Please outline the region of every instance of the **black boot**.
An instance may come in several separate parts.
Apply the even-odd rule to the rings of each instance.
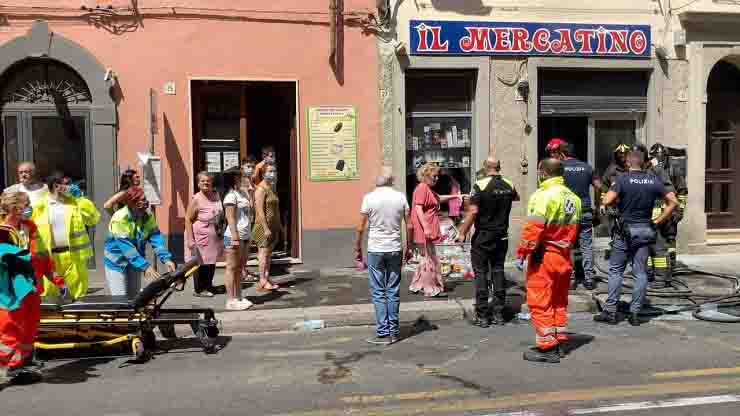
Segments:
[[[568,342],[562,342],[558,345],[557,349],[558,355],[561,359],[566,357],[569,350],[568,349]]]
[[[558,351],[558,347],[555,347],[546,351],[542,351],[537,348],[533,348],[523,353],[523,359],[527,361],[535,362],[548,363],[560,363],[560,356]]]
[[[631,313],[628,318],[628,322],[633,326],[640,326],[642,322],[640,318],[638,313]]]
[[[493,325],[502,326],[506,324],[506,321],[503,314],[501,310],[495,310],[492,314],[492,316],[490,322]]]
[[[617,325],[618,321],[616,313],[605,311],[603,311],[599,314],[594,316],[593,318],[595,322],[606,323],[612,325]]]
[[[472,323],[472,325],[482,328],[488,328],[490,325],[488,318],[480,317],[476,317],[476,318]]]

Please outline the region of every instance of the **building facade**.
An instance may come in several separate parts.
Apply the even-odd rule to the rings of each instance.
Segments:
[[[11,2],[0,7],[0,72],[3,160],[1,186],[14,183],[17,160],[34,160],[41,176],[61,167],[80,184],[99,207],[116,190],[119,174],[127,168],[143,169],[148,193],[159,202],[155,212],[174,252],[182,253],[185,208],[196,190],[195,177],[198,171],[220,172],[253,155],[259,159],[262,147],[272,145],[277,153],[279,194],[290,243],[285,259],[314,266],[352,264],[351,244],[362,195],[372,188],[380,167],[377,42],[368,32],[374,0],[321,1],[313,0],[298,2],[286,0],[251,2],[245,8],[227,0],[147,1],[113,0],[37,0],[29,2]],[[104,239],[107,219],[105,215],[94,235],[99,254]]]
[[[385,1],[390,30],[379,43],[384,162],[405,179],[404,185],[410,193],[416,183],[412,173],[422,161],[439,161],[450,181],[468,192],[482,161],[490,153],[502,161],[503,174],[512,179],[524,200],[514,206],[511,235],[518,236],[527,198],[537,187],[536,168],[549,138],[560,137],[573,143],[580,158],[589,161],[600,174],[610,162],[617,143],[663,144],[688,150],[688,208],[680,229],[679,251],[697,253],[740,250],[740,208],[738,198],[740,155],[736,150],[740,72],[738,68],[740,2],[724,1],[627,0],[619,2],[520,0],[486,0],[466,1],[420,0],[413,2]],[[601,243],[607,242],[607,231],[604,225],[595,229]]]

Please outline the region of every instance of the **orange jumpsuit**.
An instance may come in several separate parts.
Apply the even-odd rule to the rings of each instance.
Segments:
[[[572,269],[570,256],[571,248],[576,240],[581,210],[581,199],[567,188],[562,177],[555,177],[544,181],[536,192],[530,197],[528,205],[528,219],[522,230],[521,240],[515,255],[521,259],[528,259],[526,290],[526,300],[530,310],[531,320],[536,332],[536,347],[544,352],[567,340],[567,310],[569,285]]]
[[[40,307],[41,301],[40,294],[43,290],[43,278],[54,271],[53,262],[49,256],[37,254],[41,240],[37,238],[37,230],[34,223],[24,219],[21,223],[21,233],[11,227],[4,225],[0,234],[0,242],[27,248],[31,251],[31,262],[36,280],[35,285],[35,291],[30,293],[23,299],[19,308],[12,311],[0,309],[0,367],[15,368],[22,366],[25,360],[33,351],[33,346],[38,330],[40,319]],[[56,276],[53,280],[55,284],[59,285],[63,284],[63,278]]]

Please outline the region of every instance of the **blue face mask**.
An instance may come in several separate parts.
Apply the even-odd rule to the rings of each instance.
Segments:
[[[264,180],[268,182],[269,183],[274,183],[276,180],[276,174],[274,173],[265,173],[264,178]]]
[[[250,177],[253,175],[253,168],[251,167],[246,167],[242,169],[245,176]]]
[[[21,214],[23,219],[27,219],[25,220],[31,219],[31,218],[33,214],[33,210],[31,206],[28,206],[24,208]]]
[[[66,187],[65,194],[70,197],[74,198],[78,198],[82,196],[82,192],[78,185],[75,184],[71,184]]]

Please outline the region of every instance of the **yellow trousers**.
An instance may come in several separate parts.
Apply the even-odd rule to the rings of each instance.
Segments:
[[[64,277],[65,283],[71,297],[77,299],[84,297],[87,293],[89,281],[87,266],[87,260],[78,256],[74,256],[69,252],[63,253],[56,253],[52,255],[53,257],[55,274]],[[42,296],[47,297],[54,297],[60,295],[59,289],[51,282],[48,279],[44,279],[44,291]]]

